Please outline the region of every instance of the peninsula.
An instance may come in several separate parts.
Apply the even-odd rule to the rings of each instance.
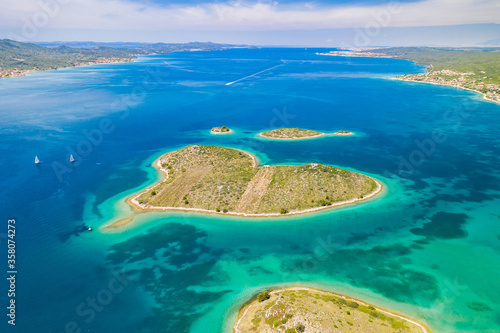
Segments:
[[[420,47],[390,47],[386,48],[368,48],[346,49],[324,53],[316,53],[317,55],[328,56],[361,57],[393,58],[410,60],[427,66],[427,73],[401,75],[394,78],[398,80],[452,86],[477,92],[483,95],[485,99],[493,102],[500,103],[500,53],[498,48],[442,48]]]
[[[258,166],[256,158],[251,154],[235,149],[215,146],[199,145],[191,145],[178,150],[170,152],[158,158],[155,164],[165,175],[164,179],[141,192],[130,200],[133,205],[141,209],[152,210],[180,210],[248,216],[275,216],[305,213],[336,206],[353,203],[373,197],[381,191],[382,185],[377,180],[362,174],[322,164]]]
[[[220,126],[222,127],[213,127],[210,132],[212,134],[230,134],[234,132],[234,131],[229,128],[225,126]]]
[[[296,287],[291,288],[262,292],[240,309],[238,320],[233,329],[234,333],[264,332],[273,333],[345,332],[382,333],[428,333],[427,329],[422,325],[414,321],[353,299],[343,296],[315,289]]]
[[[63,45],[56,47],[45,47],[29,43],[24,43],[6,39],[0,40],[0,78],[23,76],[28,73],[36,71],[55,70],[62,68],[96,64],[126,62],[132,62],[139,52],[134,50],[105,47],[98,47],[89,49],[75,48],[71,48]]]
[[[347,131],[343,130],[333,133],[325,133],[307,129],[295,128],[280,128],[264,132],[258,134],[258,136],[269,139],[280,140],[299,140],[316,138],[331,135],[340,135],[344,136],[349,135],[353,135],[354,133]]]
[[[143,55],[166,54],[181,51],[208,51],[250,47],[246,45],[219,44],[207,42],[175,43],[107,43],[85,42],[65,42],[25,43],[7,39],[0,39],[0,78],[23,76],[34,71],[56,70],[62,68],[108,63],[131,62],[135,60],[137,56]]]

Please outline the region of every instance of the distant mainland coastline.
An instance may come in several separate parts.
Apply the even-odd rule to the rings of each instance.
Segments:
[[[24,76],[31,72],[55,70],[63,68],[86,66],[88,65],[133,62],[138,56],[145,55],[168,54],[173,52],[186,51],[190,52],[199,51],[208,51],[252,47],[247,45],[218,44],[207,42],[175,43],[108,43],[86,42],[58,42],[36,43],[27,43],[6,39],[0,39],[0,78]]]
[[[218,135],[223,134],[230,134],[235,132],[231,129],[225,126],[220,126],[222,127],[213,127],[210,132],[212,134]]]
[[[354,135],[355,133],[349,131],[343,130],[338,131],[333,133],[326,133],[307,129],[297,128],[279,128],[272,130],[263,132],[258,134],[258,136],[263,138],[275,140],[297,140],[312,139],[331,135],[344,136]]]

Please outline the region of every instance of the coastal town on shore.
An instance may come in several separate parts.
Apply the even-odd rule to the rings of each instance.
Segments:
[[[0,78],[15,77],[25,76],[29,73],[39,71],[51,70],[55,70],[68,67],[68,66],[41,68],[35,66],[30,70],[14,68],[15,69],[4,69],[0,66]],[[118,58],[114,57],[108,58],[104,57],[91,61],[87,61],[74,63],[71,67],[76,67],[90,65],[101,64],[120,63],[127,62],[131,62],[134,60],[131,58]]]
[[[429,83],[452,86],[475,91],[480,93],[488,100],[500,103],[500,86],[495,84],[489,84],[481,82],[471,76],[476,74],[472,72],[462,73],[449,70],[441,70],[439,71],[432,71],[427,73],[413,74],[409,74],[396,77],[394,79],[405,81]]]
[[[362,174],[317,163],[311,163],[303,165],[287,165],[259,166],[255,156],[240,150],[217,146],[191,145],[178,150],[167,153],[159,158],[155,164],[165,175],[164,179],[134,196],[130,201],[134,208],[153,210],[179,210],[245,216],[279,216],[301,214],[360,202],[371,198],[381,193],[382,185],[379,181]]]

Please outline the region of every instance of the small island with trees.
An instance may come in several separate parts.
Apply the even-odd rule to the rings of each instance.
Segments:
[[[158,159],[155,164],[165,175],[164,179],[148,188],[132,198],[129,202],[140,209],[167,210],[180,210],[248,216],[279,216],[310,212],[331,207],[352,203],[373,197],[381,191],[382,185],[377,180],[362,174],[326,165],[315,163],[300,165],[290,165],[258,166],[256,158],[249,153],[235,149],[215,146],[199,145],[192,145],[165,154]]]
[[[241,308],[239,314],[238,319],[233,329],[234,333],[264,332],[275,333],[301,333],[324,332],[337,332],[390,333],[396,332],[403,333],[428,333],[427,329],[421,324],[406,318],[347,297],[315,289],[298,287],[269,291],[265,291],[259,294]]]
[[[343,135],[347,136],[350,135],[354,135],[354,133],[346,130],[341,130],[339,131],[338,131],[334,133],[331,134],[334,135]]]
[[[210,132],[212,134],[228,134],[233,133],[233,130],[225,126],[220,126],[222,127],[213,127]]]
[[[326,133],[307,129],[297,128],[280,128],[272,130],[266,131],[258,134],[258,136],[263,138],[277,140],[297,140],[310,139],[322,137],[330,135],[340,135],[342,136],[353,135],[354,133],[345,130],[341,130],[334,133]]]

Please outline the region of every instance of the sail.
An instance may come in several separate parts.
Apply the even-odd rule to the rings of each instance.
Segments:
[[[39,164],[40,162],[40,161],[36,155],[35,157],[35,164]]]
[[[70,162],[74,162],[75,160],[75,159],[71,153],[70,158]]]

